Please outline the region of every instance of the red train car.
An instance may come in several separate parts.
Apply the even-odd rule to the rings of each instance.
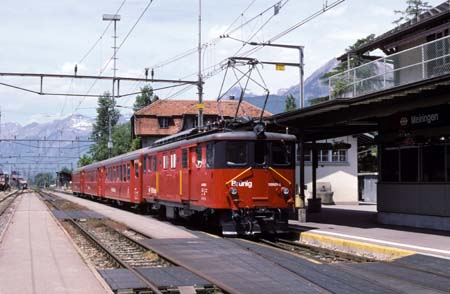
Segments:
[[[80,183],[74,184],[74,193],[91,195],[135,204],[148,205],[159,210],[169,218],[200,216],[201,218],[219,220],[224,235],[241,234],[255,234],[263,231],[280,232],[287,229],[288,209],[293,206],[294,188],[294,136],[274,133],[265,133],[262,137],[251,131],[234,131],[216,130],[208,132],[200,132],[196,130],[190,130],[158,141],[153,146],[84,167],[74,172],[74,178]]]

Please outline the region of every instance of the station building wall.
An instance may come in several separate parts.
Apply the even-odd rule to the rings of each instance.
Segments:
[[[350,149],[346,150],[346,160],[344,161],[339,160],[333,161],[332,158],[325,162],[320,160],[320,155],[319,158],[319,165],[317,171],[317,182],[330,182],[332,191],[334,192],[333,199],[336,204],[351,204],[358,203],[358,176],[357,171],[358,167],[357,156],[357,138],[351,136],[328,140],[328,142],[338,142],[342,141],[351,145]],[[311,198],[312,192],[312,172],[311,163],[306,155],[305,162],[305,182],[308,190],[306,194],[307,198]],[[296,183],[299,183],[299,166],[297,166],[296,175]],[[317,186],[317,190],[321,187]],[[329,154],[330,157],[333,154]]]

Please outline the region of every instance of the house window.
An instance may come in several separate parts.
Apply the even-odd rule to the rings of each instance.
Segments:
[[[329,150],[319,150],[318,155],[318,161],[321,162],[328,162],[329,160]]]
[[[170,120],[170,118],[168,117],[159,117],[158,120],[160,128],[169,128]]]
[[[331,151],[332,153],[331,161],[334,162],[346,162],[347,160],[347,150],[343,149],[338,149],[340,150],[333,150]]]

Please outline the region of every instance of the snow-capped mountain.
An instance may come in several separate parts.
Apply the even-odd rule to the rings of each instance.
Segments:
[[[40,172],[53,172],[62,168],[62,167],[75,168],[79,157],[86,153],[89,148],[90,142],[84,142],[90,137],[94,119],[81,115],[76,114],[68,117],[41,124],[36,122],[23,126],[16,123],[7,123],[1,124],[1,139],[4,139],[0,143],[0,168],[8,172],[14,170],[18,171],[23,175],[33,175]],[[40,139],[40,141],[35,141],[32,139]],[[64,140],[59,142],[53,140]]]

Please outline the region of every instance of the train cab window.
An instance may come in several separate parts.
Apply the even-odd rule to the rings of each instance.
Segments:
[[[131,170],[129,162],[127,165],[127,180],[130,181],[130,178]]]
[[[147,155],[145,154],[143,158],[143,174],[146,174],[147,170]]]
[[[267,147],[267,142],[261,141],[256,141],[254,145],[254,158],[255,164],[259,164],[262,165],[266,163]]]
[[[291,144],[287,144],[283,142],[272,142],[272,163],[278,165],[289,165],[291,162],[291,150],[292,152]]]
[[[124,165],[126,164],[122,165],[123,175],[123,181],[126,182],[127,181],[126,174],[126,165]]]
[[[182,168],[187,168],[188,166],[188,150],[186,149],[182,149]]]
[[[211,142],[206,145],[206,167],[209,168],[213,168],[214,166],[214,143]]]
[[[122,182],[122,170],[121,166],[118,166],[119,173],[118,180],[120,182]]]
[[[230,141],[226,143],[226,161],[228,165],[245,165],[247,162],[247,143],[242,141]]]
[[[135,178],[139,178],[139,163],[136,162],[134,165],[135,173]]]

